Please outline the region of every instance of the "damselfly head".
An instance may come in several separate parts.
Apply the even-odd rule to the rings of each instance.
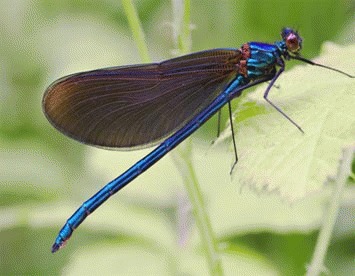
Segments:
[[[289,51],[292,53],[297,55],[298,53],[302,48],[302,39],[298,34],[297,32],[290,28],[283,28],[281,34],[282,38],[284,41],[286,45],[288,51]]]

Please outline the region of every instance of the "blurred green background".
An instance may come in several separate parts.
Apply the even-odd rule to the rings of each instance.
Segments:
[[[122,172],[149,151],[125,152],[113,152],[84,146],[60,134],[47,121],[42,113],[41,100],[46,87],[57,78],[75,72],[110,66],[141,63],[121,2],[117,0],[1,0],[0,6],[0,275],[54,275],[61,274],[84,275],[142,275],[206,275],[208,271],[198,232],[194,223],[180,174],[169,156],[136,180],[88,218],[74,234],[67,247],[56,254],[50,254],[50,248],[58,231],[76,208],[102,186]],[[330,190],[315,194],[290,205],[275,194],[260,194],[231,185],[229,172],[231,153],[224,150],[208,152],[208,145],[215,135],[217,119],[213,118],[194,135],[195,160],[194,165],[203,190],[213,229],[223,248],[222,264],[226,275],[303,275],[311,259]],[[207,1],[191,1],[192,51],[223,47],[238,47],[246,41],[272,42],[279,39],[280,29],[285,26],[297,27],[304,39],[303,56],[310,58],[319,54],[322,43],[328,40],[344,45],[355,44],[354,1],[339,0],[291,1],[273,0]],[[169,59],[176,53],[172,28],[173,7],[170,1],[144,0],[135,3],[146,36],[149,52],[153,60]],[[342,208],[326,260],[326,265],[332,275],[350,275],[354,270],[355,241],[354,228],[354,205]]]

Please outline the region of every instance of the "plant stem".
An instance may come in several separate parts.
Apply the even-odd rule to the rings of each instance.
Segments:
[[[172,153],[178,168],[181,172],[184,182],[193,210],[194,217],[201,236],[201,241],[206,251],[206,255],[211,275],[222,275],[222,266],[218,251],[218,244],[214,236],[210,222],[204,204],[202,195],[196,175],[191,162],[191,143],[189,139],[188,141],[178,147],[179,156]],[[190,6],[190,0],[172,0],[175,22],[174,29],[174,35],[176,42],[176,46],[179,48],[180,54],[185,54],[191,51]],[[145,63],[150,61],[148,53],[143,31],[136,11],[131,0],[122,0],[128,21],[140,53],[141,58]]]
[[[323,224],[320,231],[316,245],[312,261],[309,267],[306,276],[315,276],[320,274],[325,271],[325,267],[324,262],[327,251],[332,234],[333,229],[337,218],[341,202],[341,199],[346,182],[350,172],[351,172],[351,164],[355,151],[355,147],[351,147],[344,150],[342,160],[341,160],[336,179],[334,188],[334,192],[330,198],[330,205],[328,210],[324,213]]]
[[[179,47],[182,54],[186,54],[190,52],[191,50],[192,43],[191,39],[190,12],[190,0],[185,0],[184,3],[184,7],[183,11],[182,22],[179,35],[178,38]]]
[[[223,275],[222,265],[218,250],[218,243],[214,235],[204,202],[201,190],[191,160],[191,142],[186,140],[184,147],[180,147],[177,149],[179,154],[173,155],[175,163],[176,163],[181,175],[189,197],[190,202],[192,206],[192,210],[196,224],[200,234],[202,246],[205,250],[207,261],[211,275]]]
[[[355,173],[351,172],[350,177],[354,182],[355,180]]]
[[[150,59],[147,46],[146,43],[144,34],[138,15],[136,10],[131,0],[122,0],[122,2],[131,30],[132,31],[135,42],[138,48],[139,54],[143,62],[150,62]]]
[[[218,250],[218,243],[215,238],[207,212],[204,203],[202,194],[200,188],[191,160],[191,141],[190,139],[178,148],[179,155],[172,154],[180,172],[188,194],[191,205],[192,205],[193,213],[201,238],[201,243],[205,249],[207,261],[211,275],[223,275],[222,265]],[[191,48],[190,8],[190,0],[173,0],[174,26],[174,35],[180,54],[186,54],[190,52]]]

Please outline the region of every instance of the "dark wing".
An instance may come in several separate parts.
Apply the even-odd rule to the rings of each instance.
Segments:
[[[207,107],[237,74],[236,65],[242,56],[238,49],[217,49],[195,53],[158,63],[109,68],[73,74],[62,78],[53,83],[46,91],[43,100],[43,109],[50,122],[59,130],[65,134],[81,142],[97,146],[114,147],[124,149],[150,146],[156,144],[184,125],[200,112]]]

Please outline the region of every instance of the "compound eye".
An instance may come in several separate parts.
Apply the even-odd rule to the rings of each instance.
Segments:
[[[301,48],[301,41],[299,36],[298,36],[294,33],[290,33],[286,38],[285,43],[286,41],[286,46],[289,51],[293,53],[298,52]]]

